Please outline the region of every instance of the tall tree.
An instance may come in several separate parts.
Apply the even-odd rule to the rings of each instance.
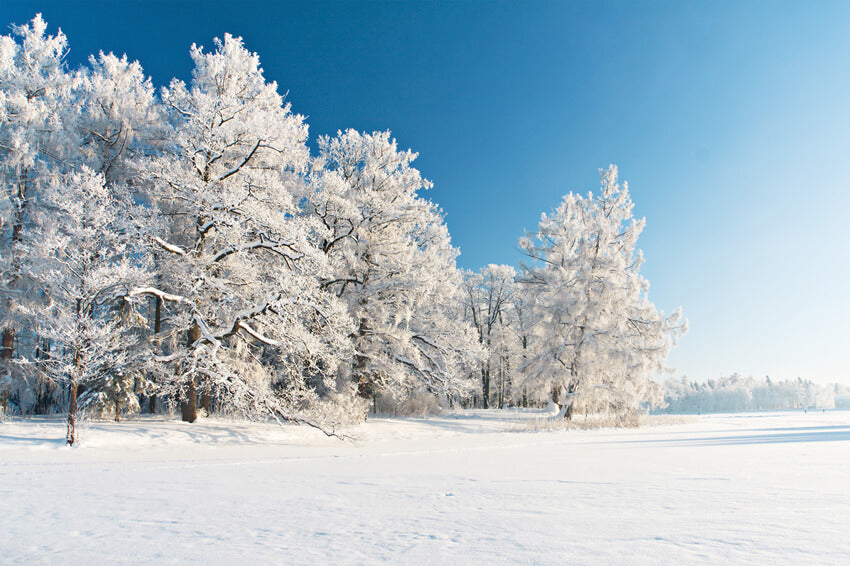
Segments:
[[[497,403],[500,408],[504,402],[516,345],[508,331],[509,324],[509,310],[514,294],[516,272],[513,267],[490,264],[477,273],[467,272],[464,282],[467,318],[471,320],[478,336],[478,341],[486,350],[486,358],[481,368],[482,396],[482,407],[489,408],[491,396],[491,380],[494,374],[497,379]]]
[[[98,59],[90,58],[90,66],[74,74],[53,113],[54,137],[64,141],[54,144],[53,159],[44,162],[38,172],[39,190],[30,194],[27,203],[28,218],[18,242],[30,288],[37,291],[20,310],[27,313],[38,344],[32,364],[21,364],[54,383],[69,384],[69,415],[68,442],[73,443],[79,386],[86,392],[78,404],[113,413],[117,419],[123,409],[137,410],[136,388],[147,381],[139,370],[144,366],[134,330],[142,320],[128,294],[131,289],[149,282],[149,253],[143,233],[151,227],[150,206],[140,206],[138,184],[128,165],[147,143],[141,139],[155,122],[153,89],[138,64],[103,53]]]
[[[353,336],[355,356],[349,371],[362,397],[373,398],[385,390],[399,396],[421,387],[438,394],[466,391],[469,385],[465,379],[469,364],[478,352],[472,328],[456,316],[462,307],[461,274],[455,264],[457,252],[452,246],[439,208],[418,194],[432,185],[411,164],[417,155],[409,151],[400,151],[388,132],[362,133],[349,129],[333,137],[321,137],[319,158],[314,170],[313,211],[326,230],[320,247],[331,261],[332,273],[322,284],[345,301],[356,326]]]
[[[250,414],[261,410],[281,417],[314,421],[323,400],[336,390],[336,367],[349,354],[350,323],[342,303],[319,287],[319,278],[328,276],[326,257],[316,247],[316,221],[305,217],[300,207],[307,191],[303,176],[309,163],[304,117],[292,113],[277,91],[277,85],[265,81],[258,56],[246,50],[241,39],[226,35],[210,53],[192,45],[191,56],[195,65],[190,86],[176,80],[161,95],[173,126],[173,145],[146,166],[159,191],[159,199],[172,219],[169,231],[156,240],[163,256],[170,293],[155,289],[139,289],[137,293],[151,293],[185,307],[171,322],[172,331],[182,335],[169,356],[178,365],[173,386],[184,399],[183,420],[193,421],[196,417],[195,397],[199,392],[206,405],[214,395],[234,411]]]
[[[124,229],[130,228],[138,240],[135,244],[139,281],[125,281],[125,291],[150,283],[153,269],[150,239],[161,224],[148,182],[139,175],[138,164],[162,147],[166,131],[163,113],[149,78],[145,76],[139,63],[101,52],[98,57],[90,56],[88,65],[76,73],[73,85],[74,113],[66,117],[66,129],[78,145],[79,162],[101,174],[106,189],[114,200],[124,207],[117,213],[123,217]],[[150,365],[140,363],[137,371],[125,372],[121,380],[112,375],[89,383],[82,405],[113,413],[117,419],[122,409],[139,410],[138,393],[155,393],[150,373],[141,370]],[[137,350],[130,356],[139,361],[149,358],[151,344],[142,326],[143,318],[126,316],[131,312],[146,313],[148,305],[138,304],[126,295],[116,297],[112,309],[123,312],[121,332],[133,331],[141,339],[132,346]],[[158,332],[161,325],[161,308],[155,312],[151,330]],[[161,307],[159,296],[155,300]]]
[[[0,154],[2,193],[2,242],[0,246],[0,272],[3,294],[0,304],[2,335],[0,358],[4,361],[6,374],[0,384],[0,398],[5,399],[14,368],[10,363],[21,337],[17,305],[22,297],[31,287],[22,274],[23,238],[29,218],[30,203],[49,179],[49,170],[55,162],[61,162],[72,147],[63,128],[61,117],[67,106],[71,80],[63,62],[67,49],[67,40],[61,30],[54,35],[46,34],[47,26],[39,13],[30,23],[12,28],[12,34],[0,37]]]
[[[565,418],[571,419],[578,407],[587,411],[613,413],[626,421],[634,416],[641,403],[660,403],[660,391],[652,376],[662,370],[669,350],[686,328],[679,310],[669,317],[658,311],[648,298],[649,283],[639,273],[643,258],[636,245],[645,221],[632,218],[633,205],[627,187],[618,183],[616,166],[602,172],[601,191],[596,195],[567,194],[552,215],[542,214],[537,234],[520,239],[520,248],[535,262],[525,268],[524,279],[529,286],[536,288],[535,333],[525,374],[538,391],[551,391]]]
[[[101,176],[83,165],[79,171],[56,175],[33,204],[33,221],[25,240],[25,271],[37,287],[37,296],[20,308],[28,317],[36,334],[51,347],[31,363],[39,372],[51,380],[70,386],[67,437],[68,444],[74,444],[79,387],[93,387],[88,402],[117,405],[132,405],[135,399],[133,392],[135,370],[140,364],[133,346],[136,339],[125,320],[134,316],[132,304],[126,303],[126,309],[116,309],[116,299],[127,295],[127,290],[146,278],[146,267],[138,265],[140,255],[138,232],[132,224],[132,202],[119,202],[114,192],[107,189]]]

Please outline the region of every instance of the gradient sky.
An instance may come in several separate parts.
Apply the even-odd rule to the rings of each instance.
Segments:
[[[648,222],[639,244],[647,258],[643,272],[652,284],[651,299],[667,312],[681,305],[692,327],[669,360],[678,373],[701,379],[731,374],[850,382],[850,236],[847,231],[850,204],[850,3],[844,2],[453,2],[449,3],[309,2],[25,2],[6,0],[0,6],[0,23],[23,23],[42,11],[52,33],[60,26],[70,40],[69,64],[76,66],[99,49],[137,58],[159,87],[173,77],[190,77],[189,44],[210,46],[226,32],[243,37],[248,48],[259,53],[267,78],[277,81],[296,111],[307,116],[312,138],[344,128],[392,130],[401,145],[421,153],[415,165],[436,184],[428,196],[443,207],[462,267],[474,269],[489,263],[519,264],[516,240],[569,191],[587,192],[598,187],[598,169],[615,162],[631,189],[638,214]]]

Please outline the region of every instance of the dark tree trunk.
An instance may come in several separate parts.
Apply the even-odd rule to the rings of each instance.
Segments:
[[[14,222],[11,236],[12,274],[11,281],[7,283],[8,287],[13,288],[18,286],[21,276],[22,258],[18,244],[22,242],[22,237],[27,205],[28,169],[19,174],[18,185],[12,202],[15,206],[14,215]],[[12,325],[3,329],[2,343],[0,347],[0,359],[7,361],[13,359],[16,334],[16,330]],[[8,312],[12,311],[12,300],[9,296],[6,307]]]
[[[197,393],[194,379],[190,379],[188,383],[185,401],[181,404],[182,421],[192,423],[197,419]]]
[[[209,391],[205,391],[201,396],[200,403],[200,407],[206,411],[207,415],[210,415],[212,411],[212,396]]]
[[[181,406],[182,420],[191,423],[197,419],[197,390],[194,375],[188,382],[187,386],[186,397]],[[194,323],[188,332],[187,344],[190,348],[200,337],[200,329],[197,323]]]
[[[77,395],[78,385],[76,380],[72,380],[70,385],[69,398],[69,404],[66,439],[69,445],[73,445],[76,439],[76,432],[75,428],[76,424],[77,402]]]
[[[372,399],[374,406],[376,394],[374,384],[367,374],[366,370],[368,363],[368,357],[361,354],[355,354],[352,365],[352,377],[357,385],[357,391],[359,396],[365,399]],[[366,318],[361,318],[358,326],[358,330],[355,339],[355,345],[358,351],[365,350],[362,346],[365,341],[368,330],[368,324]]]
[[[567,408],[564,415],[564,420],[572,420],[575,412],[576,407],[575,396],[578,388],[578,384],[574,382],[569,384],[567,391]]]
[[[155,306],[154,332],[157,336],[161,330],[162,312],[162,298],[157,295]],[[155,389],[154,392],[149,399],[149,414],[156,414],[157,404],[157,395]],[[156,388],[156,383],[154,385]]]
[[[484,367],[486,368],[482,368],[482,406],[485,410],[489,408],[490,386],[490,381],[489,368]]]
[[[0,346],[0,358],[4,363],[5,367],[10,370],[8,361],[12,358],[14,350],[15,335],[13,327],[8,327],[3,330],[2,339],[2,346]],[[2,412],[5,413],[7,408],[7,392],[5,387],[0,387],[0,407],[2,408]]]
[[[2,348],[0,348],[0,359],[5,360],[11,360],[14,352],[15,335],[15,331],[13,327],[8,327],[3,330],[2,343]]]

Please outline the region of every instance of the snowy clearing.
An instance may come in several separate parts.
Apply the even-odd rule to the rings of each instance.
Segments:
[[[64,446],[64,424],[57,419],[10,420],[0,425],[0,527],[3,533],[1,563],[235,563],[248,557],[258,563],[315,564],[364,564],[380,562],[419,564],[523,563],[590,564],[847,563],[850,559],[850,411],[710,415],[636,430],[516,432],[523,422],[541,418],[541,412],[473,411],[423,419],[372,419],[357,429],[357,442],[340,442],[308,428],[206,420],[193,424],[148,418],[119,423],[91,422],[82,431],[80,448]]]

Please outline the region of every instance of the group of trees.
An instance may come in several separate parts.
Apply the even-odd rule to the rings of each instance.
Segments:
[[[518,273],[511,267],[489,266],[477,274],[460,272],[441,210],[421,194],[431,186],[412,165],[417,154],[400,150],[388,132],[362,133],[350,130],[319,139],[317,155],[310,154],[304,117],[294,113],[240,39],[227,35],[209,51],[193,45],[190,53],[194,66],[189,85],[175,79],[158,93],[137,62],[102,53],[75,71],[66,66],[67,41],[61,31],[51,36],[40,16],[0,38],[0,278],[3,374],[0,380],[0,409],[33,413],[68,409],[68,442],[73,442],[78,408],[108,414],[181,406],[183,420],[194,421],[199,409],[304,422],[331,432],[336,424],[360,419],[378,396],[432,395],[454,402],[504,405],[556,401],[568,419],[578,410],[629,414],[659,396],[653,377],[684,327],[678,313],[667,317],[650,304],[635,245],[643,223],[632,218],[632,203],[614,168],[605,171],[600,195],[571,195],[520,244],[531,261]]]
[[[349,130],[321,140],[319,156],[311,156],[303,117],[293,113],[240,39],[228,35],[209,52],[193,45],[191,83],[175,80],[158,94],[138,64],[103,52],[76,71],[65,66],[66,37],[46,34],[46,25],[39,16],[0,39],[0,155],[2,162],[3,377],[0,392],[3,408],[46,410],[65,403],[70,408],[68,438],[72,443],[78,406],[115,415],[139,409],[141,399],[152,412],[161,401],[181,405],[184,420],[194,421],[200,408],[306,422],[330,430],[336,423],[362,418],[367,399],[389,389],[401,394],[422,389],[438,395],[464,395],[479,351],[470,328],[454,320],[462,279],[440,210],[420,194],[429,184],[411,164],[416,154],[399,150],[388,133],[363,134]]]
[[[703,413],[795,409],[830,409],[835,407],[835,396],[844,393],[837,385],[820,385],[801,378],[794,380],[773,381],[767,376],[763,381],[734,374],[728,377],[717,379],[710,379],[704,382],[692,382],[686,377],[667,381],[664,385],[664,412],[675,413]]]
[[[643,257],[635,246],[645,221],[634,219],[627,185],[618,183],[617,169],[613,166],[602,172],[601,190],[595,195],[568,194],[551,215],[543,214],[537,231],[519,240],[520,248],[530,260],[517,275],[511,267],[490,265],[479,273],[466,274],[467,310],[489,355],[481,369],[483,406],[495,401],[500,405],[554,400],[565,418],[572,418],[577,411],[610,414],[631,423],[641,407],[661,404],[661,387],[652,377],[663,372],[668,352],[687,328],[680,311],[665,316],[648,299],[649,284],[639,273]]]

